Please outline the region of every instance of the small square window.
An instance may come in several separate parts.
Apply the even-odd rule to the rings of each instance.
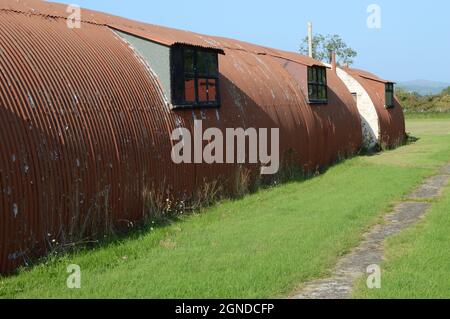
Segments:
[[[309,103],[326,104],[328,101],[327,91],[327,87],[326,68],[319,66],[312,66],[308,68],[308,95]]]
[[[395,106],[394,99],[394,84],[392,83],[386,83],[385,88],[385,104],[386,108],[392,108]]]
[[[218,53],[213,50],[209,50],[200,48],[181,45],[176,45],[171,48],[171,66],[172,88],[172,104],[176,107],[216,107],[220,105],[219,83],[218,60]]]

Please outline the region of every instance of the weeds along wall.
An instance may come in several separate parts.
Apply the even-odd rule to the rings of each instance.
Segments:
[[[294,165],[301,171],[309,172],[331,164],[340,158],[354,154],[361,148],[362,136],[358,110],[349,91],[335,73],[328,69],[329,104],[308,105],[304,92],[305,81],[298,75],[306,73],[307,66],[321,63],[302,56],[228,39],[206,36],[144,24],[85,10],[81,29],[68,29],[66,23],[66,6],[38,1],[1,1],[0,6],[0,145],[0,273],[7,273],[54,249],[100,237],[111,232],[129,230],[136,223],[173,209],[180,203],[211,202],[218,196],[243,194],[257,183],[260,166],[253,164],[174,164],[171,159],[172,142],[170,137],[173,130],[180,127],[193,131],[194,120],[202,119],[204,128],[280,128],[280,155],[285,166]],[[213,45],[224,50],[225,55],[219,55],[221,108],[171,110],[158,78],[135,52],[113,29],[169,43],[177,41],[194,45]]]

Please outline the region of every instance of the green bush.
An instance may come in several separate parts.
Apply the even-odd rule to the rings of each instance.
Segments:
[[[450,87],[448,87],[439,94],[435,95],[422,96],[415,92],[408,92],[401,88],[397,88],[396,95],[404,109],[406,113],[422,113],[426,112],[439,113],[445,113],[450,112]]]

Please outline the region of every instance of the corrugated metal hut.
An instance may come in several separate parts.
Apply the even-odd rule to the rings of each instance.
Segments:
[[[394,93],[394,83],[389,81],[384,80],[368,72],[360,70],[347,68],[338,68],[337,72],[339,76],[346,85],[355,98],[361,116],[363,132],[364,145],[368,150],[376,147],[389,148],[395,147],[401,144],[404,140],[406,136],[405,129],[405,121],[402,108]]]
[[[280,157],[306,171],[313,171],[359,150],[362,143],[362,133],[357,106],[351,94],[337,74],[318,61],[293,53],[284,52],[229,39],[208,36],[136,22],[82,9],[80,29],[67,26],[68,6],[37,1],[4,1],[0,3],[0,155],[0,272],[7,273],[34,257],[44,254],[53,246],[83,235],[96,236],[113,229],[124,229],[145,217],[149,192],[158,193],[174,202],[185,200],[214,182],[221,181],[226,191],[233,191],[236,178],[244,168],[257,176],[260,166],[253,164],[214,163],[176,164],[172,161],[172,131],[184,128],[193,131],[195,120],[202,120],[203,129],[216,128],[224,131],[228,128],[280,128]]]

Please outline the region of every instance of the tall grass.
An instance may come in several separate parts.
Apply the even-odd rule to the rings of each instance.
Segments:
[[[420,139],[415,143],[390,151],[368,156],[356,157],[334,166],[316,178],[293,182],[269,188],[261,186],[257,192],[237,200],[224,200],[206,209],[194,212],[167,225],[152,227],[96,248],[49,259],[31,269],[24,269],[16,276],[0,279],[0,297],[54,297],[85,298],[99,297],[212,298],[259,298],[288,295],[296,287],[306,281],[326,275],[338,258],[358,244],[362,235],[389,210],[393,202],[400,199],[450,158],[450,121],[419,120],[408,124],[408,129]],[[67,264],[79,264],[82,270],[82,289],[70,290],[65,286]],[[297,175],[296,171],[290,172],[286,163],[287,176]],[[167,203],[159,207],[163,210],[174,206]],[[167,198],[161,195],[155,202],[164,202]],[[246,173],[239,180],[248,180]]]

